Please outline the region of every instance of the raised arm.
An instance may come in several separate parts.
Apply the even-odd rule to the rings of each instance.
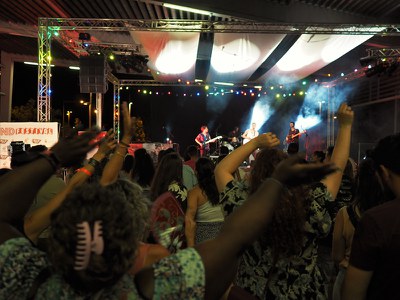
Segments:
[[[344,169],[345,169],[349,156],[351,137],[351,130],[354,117],[354,113],[348,105],[342,102],[337,113],[337,117],[339,124],[339,129],[335,145],[332,156],[331,161],[333,163],[339,168],[340,172],[336,172],[328,176],[322,181],[327,187],[327,189],[331,194],[334,199],[336,198],[341,182]]]
[[[24,228],[26,236],[33,242],[37,242],[39,236],[43,230],[50,226],[50,217],[53,211],[59,207],[69,193],[76,187],[86,182],[87,180],[95,170],[94,165],[88,163],[82,168],[78,170],[70,180],[65,188],[61,191],[45,205],[27,215],[24,221]],[[100,145],[98,150],[92,158],[97,162],[101,162],[112,149],[115,148],[115,143],[112,131],[109,131],[103,141]]]
[[[44,184],[55,171],[59,165],[64,166],[69,166],[82,160],[88,151],[95,146],[90,142],[95,134],[93,133],[89,133],[66,140],[62,140],[52,147],[51,152],[52,154],[47,157],[43,156],[30,163],[10,172],[2,177],[0,181],[0,243],[14,237],[23,235],[16,227],[23,226],[23,219],[40,187]]]
[[[279,145],[280,142],[276,135],[271,133],[266,133],[258,136],[247,143],[241,146],[232,152],[227,156],[216,166],[215,171],[215,175],[217,187],[219,192],[223,191],[227,183],[234,179],[234,173],[243,162],[248,157],[258,148],[271,148]]]
[[[124,130],[122,138],[117,146],[115,151],[111,158],[105,167],[102,176],[100,180],[100,184],[105,186],[110,184],[114,182],[118,179],[119,172],[123,165],[124,161],[133,133],[134,128],[133,127],[133,123],[129,113],[127,102],[122,102],[122,114],[123,118]]]

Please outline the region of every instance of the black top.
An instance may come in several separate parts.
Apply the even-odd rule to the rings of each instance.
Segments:
[[[290,128],[289,131],[287,137],[287,142],[290,143],[299,143],[299,135],[298,135],[294,137],[294,135],[298,134],[299,132],[300,131],[297,129],[292,130]]]

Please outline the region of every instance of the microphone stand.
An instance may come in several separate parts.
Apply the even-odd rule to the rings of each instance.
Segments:
[[[309,136],[306,130],[305,132],[306,140],[305,144],[306,156],[305,158],[308,162],[308,156],[309,140]]]

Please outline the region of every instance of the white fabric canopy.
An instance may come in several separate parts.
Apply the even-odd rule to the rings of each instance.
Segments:
[[[293,82],[299,80],[308,76],[322,68],[372,37],[371,35],[317,35],[303,34],[282,58],[278,61],[276,65],[272,68],[263,76],[258,80],[264,82],[268,80],[272,80],[281,83]]]
[[[249,78],[270,55],[284,38],[285,34],[250,34],[228,33],[215,33],[209,71],[206,80],[208,82],[226,82],[237,83],[246,82]],[[269,84],[269,82],[280,83],[294,82],[306,77],[319,70],[369,39],[373,35],[319,35],[303,34],[287,52],[267,73],[256,80],[261,85]],[[135,42],[142,45],[144,51],[149,57],[148,65],[155,80],[172,82],[180,79],[184,81],[194,81],[197,56],[199,44],[200,33],[174,32],[149,32],[131,31],[131,35]]]
[[[154,79],[160,81],[175,81],[179,79],[193,81],[195,73],[195,67],[199,42],[199,33],[193,33],[179,32],[175,33],[171,32],[146,32],[132,31],[131,34],[135,41],[139,42],[149,57],[149,61],[148,65],[152,72]]]
[[[211,65],[207,80],[209,82],[217,81],[230,82],[242,82],[246,81],[272,52],[285,36],[284,34],[278,35],[247,34],[227,33],[216,33],[214,36],[214,44],[211,59]]]

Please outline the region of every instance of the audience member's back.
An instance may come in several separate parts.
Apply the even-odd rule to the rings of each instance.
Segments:
[[[194,172],[195,170],[195,164],[199,157],[199,152],[198,147],[194,145],[190,145],[186,150],[186,156],[188,156],[188,160],[187,160],[183,163],[191,167]]]
[[[196,172],[199,184],[189,191],[188,198],[188,208],[186,214],[186,224],[190,225],[185,227],[186,236],[188,241],[188,245],[191,246],[216,237],[223,223],[224,219],[221,206],[219,204],[219,194],[216,186],[214,174],[214,163],[209,158],[203,157],[196,162]]]

